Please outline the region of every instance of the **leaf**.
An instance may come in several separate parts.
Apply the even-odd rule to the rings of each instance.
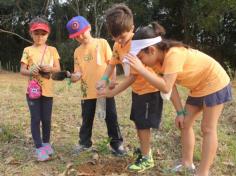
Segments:
[[[15,158],[11,156],[7,158],[6,157],[5,164],[12,164],[12,165],[16,164],[20,164],[20,162],[15,159]]]
[[[232,167],[235,167],[235,164],[232,162],[228,161],[226,162],[222,162],[224,165]]]
[[[65,176],[69,175],[70,170],[73,170],[71,168],[73,167],[73,163],[68,163],[64,172],[58,175],[59,176]]]

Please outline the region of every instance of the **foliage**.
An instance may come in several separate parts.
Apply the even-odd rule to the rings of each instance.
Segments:
[[[90,21],[92,28],[92,32],[95,37],[104,37],[111,43],[111,39],[106,30],[104,24],[104,14],[105,10],[115,3],[119,3],[124,2],[131,8],[134,14],[135,26],[145,25],[154,20],[158,20],[166,29],[167,33],[166,37],[179,40],[203,51],[210,55],[220,62],[227,70],[228,65],[231,70],[235,72],[236,64],[235,60],[236,54],[236,0],[216,0],[213,2],[206,0],[188,0],[182,1],[174,0],[170,1],[160,0],[135,0],[137,1],[127,0],[123,1],[119,0],[70,0],[66,1],[54,0],[40,0],[36,1],[30,0],[10,0],[8,1],[0,0],[0,29],[17,33],[27,39],[30,39],[28,33],[28,23],[34,16],[43,15],[51,22],[52,32],[49,39],[49,43],[57,47],[62,57],[62,67],[67,68],[72,68],[73,62],[71,58],[76,45],[67,39],[68,35],[65,26],[68,20],[75,15],[83,15]],[[0,42],[0,60],[4,69],[19,71],[19,62],[23,48],[29,44],[13,35],[7,34],[0,31],[0,40],[5,42]],[[227,67],[224,63],[228,63]]]

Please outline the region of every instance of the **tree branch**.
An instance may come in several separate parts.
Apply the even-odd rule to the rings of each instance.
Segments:
[[[46,2],[45,11],[44,9],[44,14],[46,17],[46,13],[49,7],[49,0],[47,0]]]
[[[32,44],[33,42],[27,39],[26,39],[23,37],[13,32],[4,30],[2,29],[0,29],[0,32],[7,33],[13,35],[14,35],[27,42]]]

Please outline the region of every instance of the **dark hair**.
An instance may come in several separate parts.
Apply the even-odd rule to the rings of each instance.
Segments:
[[[160,50],[165,51],[169,50],[172,47],[182,47],[189,48],[189,46],[184,44],[183,43],[178,41],[165,39],[164,37],[166,33],[166,32],[163,26],[162,26],[157,22],[152,22],[152,23],[146,26],[137,28],[137,29],[133,37],[133,40],[146,39],[150,38],[154,38],[160,36],[162,37],[162,41],[161,42],[156,44],[155,46],[159,48]],[[147,48],[142,49],[146,52],[147,50]]]
[[[127,32],[131,30],[133,26],[133,15],[131,10],[126,5],[122,3],[123,4],[117,4],[108,9],[105,14],[106,24],[107,29],[112,36],[115,37],[119,36],[120,35],[124,32]]]
[[[29,25],[29,29],[34,23],[43,23],[49,26],[50,29],[50,25],[49,22],[45,19],[47,18],[38,16],[34,18],[30,21]]]

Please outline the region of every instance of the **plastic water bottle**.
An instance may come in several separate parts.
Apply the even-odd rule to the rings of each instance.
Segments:
[[[128,59],[124,57],[123,62],[122,60],[123,64],[122,63],[123,66],[124,74],[126,77],[130,75],[130,67],[129,60]]]
[[[128,63],[124,63],[123,66],[124,72],[124,74],[127,78],[130,74],[130,64]]]
[[[99,119],[103,119],[103,121],[106,117],[106,97],[99,97],[98,99],[97,97],[96,108],[96,115]]]

